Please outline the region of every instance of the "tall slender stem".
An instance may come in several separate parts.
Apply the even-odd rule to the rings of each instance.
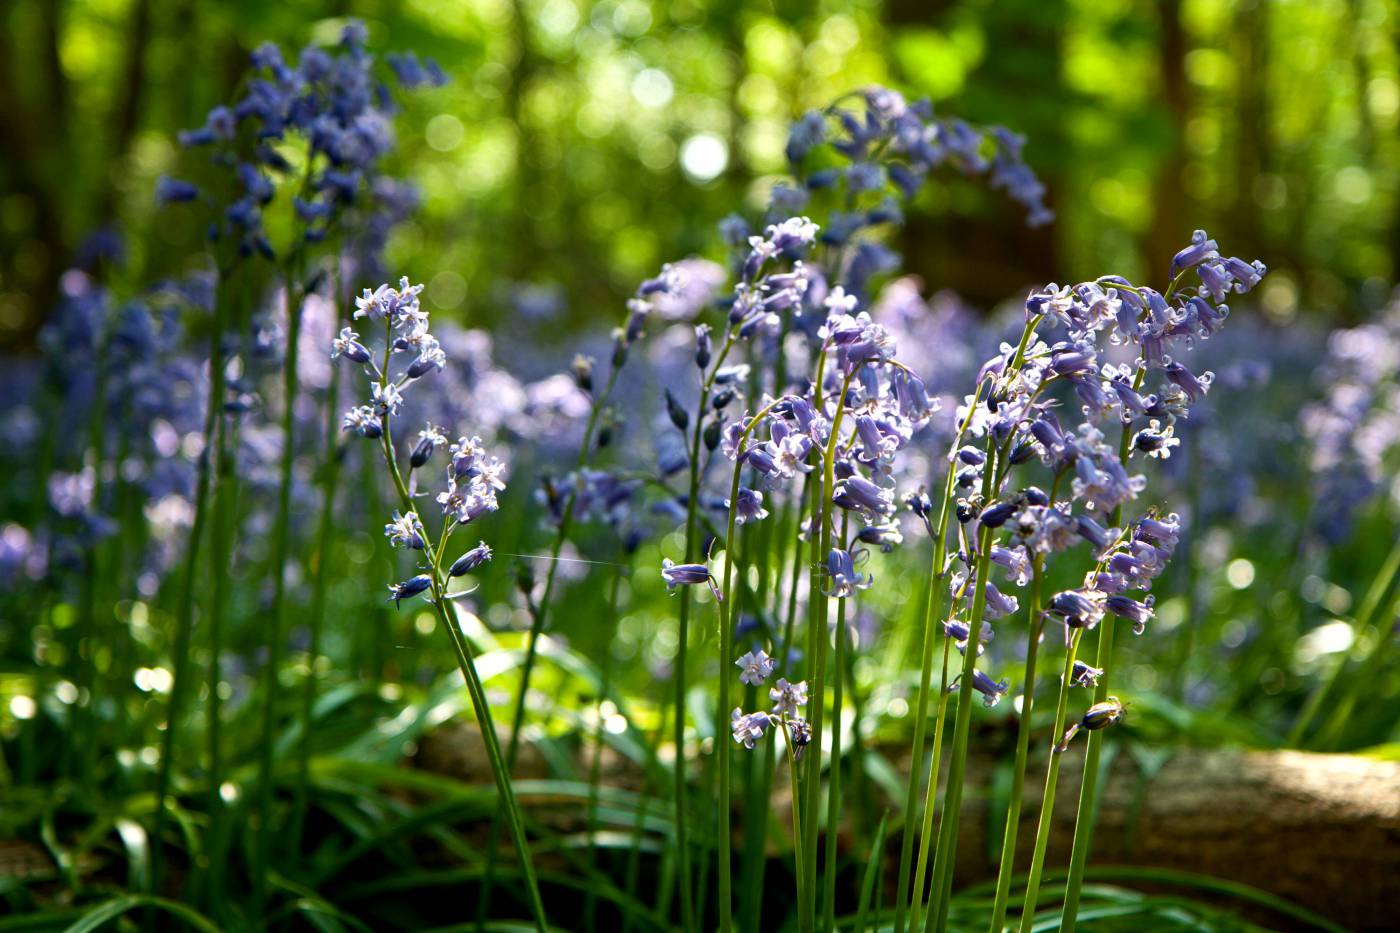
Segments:
[[[1062,929],[1067,933],[1074,933],[1083,877],[1092,841],[1103,734],[1101,730],[1093,730],[1088,737],[1062,920]],[[1094,703],[1107,701],[1113,661],[1115,618],[1111,613],[1105,615],[1099,628],[1097,666],[1101,670],[1095,690]],[[1128,462],[1131,431],[1131,421],[1123,423],[1117,459],[1124,464]],[[1138,364],[1133,385],[1134,390],[1140,389],[1146,374],[1146,363]],[[1111,524],[1118,527],[1122,514],[1121,505],[1112,510]],[[1168,291],[1168,299],[1178,283],[1175,279]]]
[[[846,643],[848,636],[846,620],[848,598],[838,599],[833,663],[836,673],[833,686],[832,739],[828,785],[827,827],[824,863],[822,930],[834,930],[835,898],[837,875],[838,838],[840,825],[843,690],[846,656]],[[841,544],[846,544],[848,517],[842,516]]]
[[[1018,833],[1032,719],[1038,649],[1043,629],[1041,617],[1042,595],[1043,557],[1038,554],[1032,559],[1032,575],[1028,613],[1028,636],[1021,707],[1019,717],[1015,762],[1002,846],[992,920],[989,928],[992,933],[1000,933],[1004,928]]]
[[[931,751],[920,832],[920,846],[909,907],[909,929],[917,929],[923,908],[924,887],[928,881],[928,863],[932,849],[936,848],[936,841],[933,835],[933,825],[936,807],[938,778],[941,766],[941,756],[947,716],[950,664],[952,641],[945,636],[943,644],[939,699],[937,705],[934,734]]]
[[[895,933],[903,933],[910,886],[910,865],[913,853],[914,829],[918,784],[926,732],[936,629],[942,613],[944,563],[947,559],[947,528],[954,488],[955,468],[950,464],[945,480],[941,501],[939,522],[935,531],[921,628],[923,641],[919,691],[916,705],[911,763],[906,796],[895,909]],[[921,837],[919,878],[913,898],[914,905],[921,903],[923,868],[926,862],[938,771],[938,745],[937,743],[925,798],[925,809]],[[936,737],[940,739],[946,702],[948,648],[945,641],[942,690],[940,696]],[[953,444],[955,451],[971,419],[973,406],[970,406]]]
[[[827,648],[830,639],[827,630],[829,603],[821,585],[824,559],[831,549],[832,527],[831,514],[835,482],[835,461],[846,400],[852,381],[861,366],[855,365],[845,374],[832,417],[829,437],[822,459],[823,478],[812,511],[813,531],[818,542],[810,570],[809,644],[812,650],[812,689],[809,701],[812,751],[807,768],[804,808],[807,816],[803,834],[804,862],[807,875],[805,889],[800,895],[799,925],[809,933],[814,927],[817,902],[817,814],[820,801],[820,783],[824,728]],[[819,358],[819,364],[826,359],[824,353]]]
[[[226,320],[226,307],[223,293],[224,277],[221,269],[215,290],[214,313],[210,338],[210,390],[204,424],[205,447],[198,460],[193,520],[183,566],[172,661],[173,674],[155,793],[155,815],[152,835],[150,880],[151,894],[160,893],[164,830],[168,814],[168,797],[177,737],[188,693],[190,645],[194,627],[194,597],[199,566],[199,551],[206,519],[210,485],[210,470],[216,424],[223,402],[225,376],[222,355],[222,343]]]
[[[954,729],[952,750],[933,872],[933,885],[930,889],[930,900],[925,921],[925,930],[935,930],[939,933],[946,929],[948,899],[955,857],[973,699],[973,680],[986,602],[986,585],[990,562],[991,529],[981,528],[978,537],[978,553],[973,584],[973,603],[968,624],[969,632],[964,657]],[[989,455],[985,468],[989,478],[995,462],[994,456]],[[996,449],[989,442],[989,451]]]
[[[270,565],[274,581],[263,683],[264,697],[256,811],[256,836],[252,862],[253,883],[252,916],[261,917],[266,902],[268,865],[272,841],[271,822],[273,772],[278,703],[280,698],[280,676],[287,616],[286,596],[287,566],[290,555],[290,511],[295,449],[294,435],[296,403],[299,385],[297,369],[303,300],[298,282],[290,261],[283,280],[288,330],[283,372],[282,448],[276,514]]]
[[[1077,628],[1073,630],[1066,653],[1052,735],[1052,748],[1047,767],[1047,774],[1043,792],[1036,837],[1019,927],[1020,933],[1031,933],[1034,924],[1040,884],[1052,826],[1058,776],[1063,755],[1056,747],[1066,728],[1068,699],[1072,684],[1073,670],[1083,629]]]
[[[527,635],[525,656],[522,663],[520,683],[513,708],[506,752],[507,769],[513,773],[517,761],[530,684],[537,659],[539,640],[546,626],[562,550],[571,530],[578,500],[578,486],[573,486],[567,495],[550,552],[544,585],[539,600],[527,601],[531,616],[531,624]],[[477,900],[476,919],[477,930],[483,930],[488,916],[495,880],[495,868],[499,851],[501,812],[493,814],[481,894]],[[610,372],[602,393],[594,399],[575,463],[575,472],[581,471],[588,462],[600,414],[615,384],[620,370],[615,365]]]
[[[424,556],[430,570],[432,603],[439,624],[450,635],[454,654],[467,685],[500,800],[500,810],[504,816],[520,863],[531,915],[539,933],[546,933],[548,926],[535,871],[510,775],[500,746],[487,696],[475,664],[470,643],[461,629],[454,605],[446,596],[446,582],[441,568],[442,550],[434,548],[429,536],[424,535]],[[404,514],[414,511],[414,502],[397,465],[390,428],[389,416],[385,413],[381,420],[381,447]],[[387,373],[387,362],[382,372]]]
[[[604,705],[610,695],[613,663],[612,646],[616,633],[622,576],[621,570],[613,574],[608,600],[608,637],[605,641],[593,739],[592,761],[590,765],[587,820],[590,857],[597,858],[597,833],[602,761],[605,730]],[[585,915],[585,928],[591,932],[596,926],[596,889],[591,885],[586,898]]]
[[[332,367],[332,374],[325,405],[326,419],[324,440],[326,447],[321,479],[321,510],[317,532],[316,559],[309,623],[310,633],[306,663],[307,669],[303,685],[301,711],[302,732],[298,752],[298,771],[292,833],[290,837],[294,848],[299,849],[308,803],[312,722],[327,596],[331,550],[334,544],[335,516],[334,510],[341,458],[338,451],[337,430],[337,401],[341,366]]]

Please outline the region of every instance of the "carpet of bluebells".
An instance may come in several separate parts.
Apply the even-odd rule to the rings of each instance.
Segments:
[[[703,258],[676,256],[610,314],[616,326],[560,343],[517,330],[506,339],[433,314],[420,284],[437,270],[384,268],[386,238],[416,210],[412,183],[386,173],[400,98],[446,77],[414,54],[372,54],[353,23],[336,47],[255,51],[239,95],[180,137],[183,167],[150,195],[207,229],[184,278],[133,286],[119,275],[119,242],[95,240],[63,277],[37,356],[4,366],[0,677],[0,840],[32,844],[34,865],[0,880],[1,929],[291,929],[864,930],[1241,929],[1221,903],[1097,884],[1089,858],[1106,748],[1132,755],[1175,744],[1383,751],[1400,724],[1394,624],[1399,597],[1400,305],[1355,329],[1273,328],[1250,310],[1266,267],[1199,230],[1146,282],[1113,275],[1009,295],[1003,308],[978,312],[905,267],[890,243],[921,188],[959,174],[1002,194],[1035,226],[1051,221],[1025,140],[1007,128],[975,126],[883,88],[861,89],[795,122],[786,145],[791,172],[761,210],[729,213]],[[953,885],[963,796],[985,735],[1004,759],[990,883],[968,893]],[[1046,855],[1054,812],[1076,814],[1069,860]],[[425,750],[452,733],[466,765],[429,768]],[[1056,793],[1062,765],[1083,773],[1076,794]],[[1030,860],[1017,855],[1023,817],[1036,827]],[[1258,896],[1293,921],[1305,912]]]

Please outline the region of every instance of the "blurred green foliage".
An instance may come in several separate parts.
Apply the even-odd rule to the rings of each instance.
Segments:
[[[768,185],[783,173],[786,126],[804,109],[871,82],[888,82],[977,121],[1002,123],[1029,136],[1028,161],[1047,182],[1058,221],[1045,231],[1026,231],[1016,210],[970,185],[943,185],[927,193],[901,243],[912,270],[988,305],[1036,281],[1076,280],[1112,267],[1132,277],[1157,268],[1200,225],[1275,269],[1262,298],[1266,311],[1282,320],[1305,311],[1355,319],[1384,301],[1400,254],[1400,27],[1395,0],[1008,0],[742,3],[737,0],[445,0],[219,3],[203,0],[10,0],[0,16],[0,344],[28,346],[51,298],[55,280],[90,230],[114,221],[128,233],[129,281],[150,281],[200,233],[177,219],[154,222],[153,182],[183,165],[173,132],[199,124],[209,107],[232,98],[249,49],[269,38],[289,48],[332,39],[343,16],[364,18],[377,50],[412,49],[441,61],[453,83],[409,101],[398,160],[424,194],[424,209],[394,240],[390,256],[397,267],[428,283],[433,306],[487,323],[509,314],[519,296],[566,302],[574,323],[611,321],[633,282],[670,257],[714,248],[713,224],[732,209],[761,204]]]

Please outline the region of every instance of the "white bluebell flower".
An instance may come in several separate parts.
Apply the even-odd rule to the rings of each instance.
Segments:
[[[354,431],[364,437],[372,439],[380,437],[382,433],[382,427],[378,414],[369,406],[359,406],[346,412],[342,419],[342,430]]]
[[[791,683],[784,678],[779,678],[775,685],[769,690],[769,699],[773,703],[772,712],[785,718],[795,717],[808,700],[808,686],[806,681],[802,681],[795,684]]]
[[[731,714],[731,732],[735,741],[749,749],[753,748],[758,740],[762,739],[772,722],[771,716],[762,712],[744,714],[740,708],[736,707]]]
[[[762,649],[755,651],[750,651],[740,657],[735,663],[741,670],[739,677],[741,683],[747,685],[761,685],[773,672],[776,666],[776,660],[772,658]]]
[[[403,546],[412,549],[420,550],[424,548],[425,542],[423,535],[423,527],[419,518],[415,512],[410,512],[401,516],[396,510],[393,515],[393,520],[384,526],[384,532],[393,547]]]

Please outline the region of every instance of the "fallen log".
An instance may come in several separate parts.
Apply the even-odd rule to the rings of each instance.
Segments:
[[[1304,907],[1352,930],[1396,930],[1400,925],[1400,762],[1299,752],[1174,748],[1147,771],[1132,754],[1116,754],[1101,794],[1102,803],[1090,865],[1131,866],[1186,871],[1250,885]],[[996,761],[975,755],[970,760],[954,881],[959,886],[992,879],[997,868],[991,857],[1005,817],[993,812],[988,786]],[[468,726],[448,726],[425,738],[415,761],[421,767],[483,784],[491,780],[476,732]],[[1069,863],[1083,751],[1074,748],[1063,763],[1047,863],[1052,869]],[[1044,760],[1034,762],[1027,777],[1016,869],[1026,871],[1033,845],[1043,785]],[[605,757],[604,782],[633,789],[643,786],[640,772],[610,754]],[[779,780],[773,794],[777,826],[789,826],[787,782]],[[517,777],[544,777],[544,758],[523,754]],[[891,832],[885,854],[888,880],[894,877],[900,838]],[[1280,929],[1293,929],[1279,918],[1247,914]],[[881,799],[876,807],[894,809],[898,803]],[[886,756],[907,770],[892,748]],[[863,862],[867,854],[849,849],[847,853]]]

